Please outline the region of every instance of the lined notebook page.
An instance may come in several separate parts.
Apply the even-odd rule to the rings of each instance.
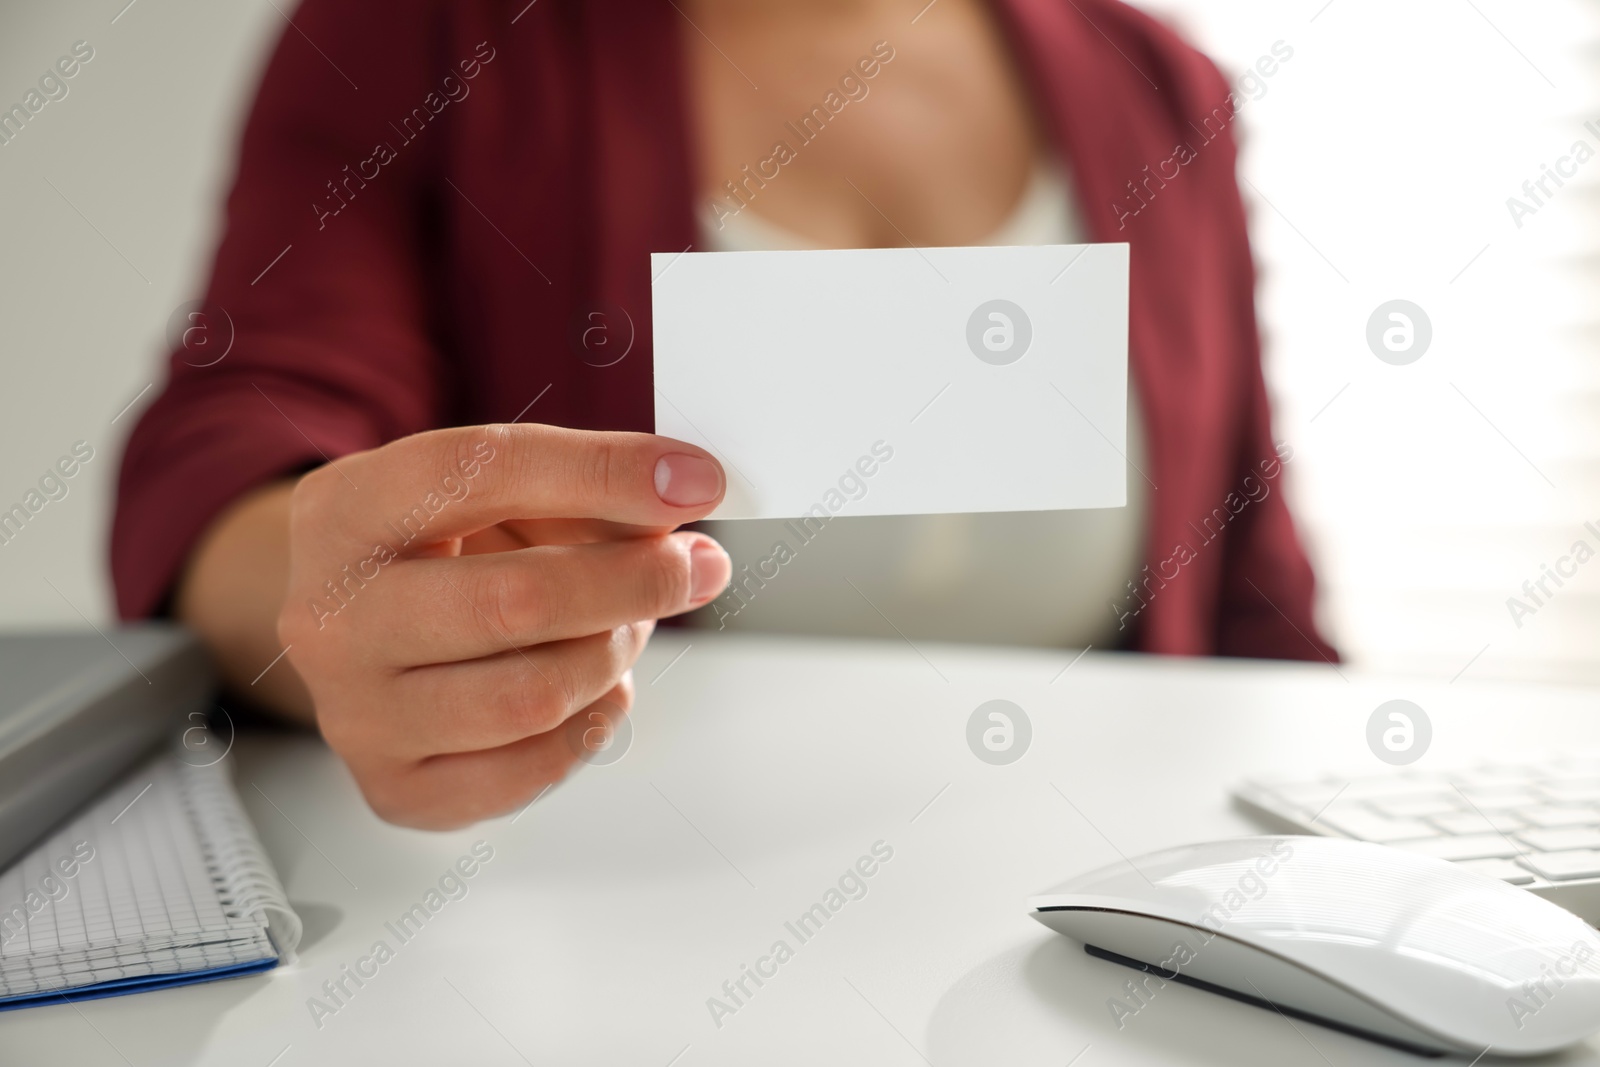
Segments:
[[[237,966],[291,954],[300,931],[221,766],[191,767],[175,755],[164,755],[134,772],[0,876],[0,998]]]

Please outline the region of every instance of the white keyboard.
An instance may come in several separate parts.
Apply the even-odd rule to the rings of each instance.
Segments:
[[[1238,786],[1233,795],[1242,807],[1296,832],[1345,837],[1384,844],[1440,858],[1537,893],[1570,910],[1592,925],[1600,925],[1600,757],[1576,756],[1535,763],[1485,765],[1454,772],[1402,772],[1353,778],[1330,775],[1314,779],[1255,779]]]

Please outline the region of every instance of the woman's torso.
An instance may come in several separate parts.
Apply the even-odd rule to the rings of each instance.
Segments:
[[[786,5],[715,1],[687,7],[690,98],[701,196],[699,248],[711,251],[922,245],[1073,243],[1084,239],[1063,171],[1045,146],[1001,35],[982,3],[946,0],[914,24],[901,4]],[[915,637],[1049,645],[1111,644],[1117,636],[1116,602],[1140,567],[1146,499],[1136,479],[1126,508],[1093,511],[847,518],[793,549],[792,560],[732,615],[725,604],[700,614],[699,624],[739,629],[892,635],[889,625]],[[796,540],[780,521],[708,523],[738,566],[770,556],[776,543]],[[1130,459],[1139,465],[1143,442],[1136,411],[1130,411]],[[803,119],[822,103],[832,104],[812,125]]]

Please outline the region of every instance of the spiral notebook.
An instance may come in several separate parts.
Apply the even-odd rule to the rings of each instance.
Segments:
[[[241,805],[224,764],[192,765],[179,753],[165,753],[138,768],[0,874],[0,1011],[46,1002],[102,997],[255,973],[292,958],[302,929]]]

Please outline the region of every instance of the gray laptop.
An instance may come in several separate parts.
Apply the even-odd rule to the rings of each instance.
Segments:
[[[161,742],[176,743],[185,728],[201,721],[189,716],[208,711],[216,682],[210,662],[193,635],[171,624],[146,623],[104,631],[0,632],[0,870],[11,863],[34,842]]]

